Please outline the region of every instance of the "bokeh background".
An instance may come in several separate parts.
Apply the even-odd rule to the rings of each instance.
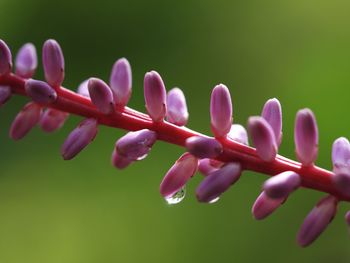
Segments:
[[[320,132],[320,151],[317,165],[331,168],[330,153],[332,141],[341,135],[348,136],[350,128],[348,119],[350,91],[350,1],[289,0],[245,1],[166,1],[162,0],[88,1],[77,0],[43,1],[0,0],[0,37],[6,41],[15,53],[24,42],[33,42],[41,53],[41,44],[48,38],[55,38],[61,43],[66,59],[66,86],[74,90],[82,80],[94,75],[108,81],[112,64],[118,57],[127,57],[133,66],[133,95],[130,105],[144,112],[142,84],[144,72],[154,69],[160,72],[168,88],[179,85],[186,93],[190,114],[189,127],[209,134],[209,98],[212,87],[221,82],[229,86],[234,103],[235,122],[245,124],[248,116],[259,114],[267,98],[276,97],[282,102],[284,113],[284,140],[279,152],[294,159],[293,126],[296,110],[309,106],[317,115]],[[9,124],[26,99],[17,97],[1,109],[0,150],[0,263],[34,263],[190,262],[350,262],[350,241],[343,217],[348,205],[342,203],[337,217],[323,235],[310,248],[302,249],[296,245],[295,236],[303,219],[323,193],[303,189],[294,194],[283,207],[265,221],[257,222],[252,219],[250,209],[266,176],[249,172],[214,205],[197,204],[193,194],[202,177],[198,174],[188,185],[186,198],[180,205],[168,206],[159,194],[159,184],[163,175],[183,151],[178,147],[158,142],[149,157],[123,171],[117,171],[109,164],[114,142],[125,132],[101,127],[97,140],[72,161],[63,161],[59,153],[60,146],[69,132],[80,120],[72,116],[60,132],[48,135],[36,129],[20,142],[13,142],[7,137]],[[41,68],[36,77],[43,78]]]

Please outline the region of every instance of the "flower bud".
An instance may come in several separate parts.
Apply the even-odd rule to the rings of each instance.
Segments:
[[[229,132],[231,128],[232,122],[232,105],[230,93],[228,88],[222,84],[218,84],[213,90],[211,96],[210,108],[211,122],[211,127],[215,137],[225,137]]]
[[[49,39],[44,43],[43,48],[42,55],[44,71],[45,78],[48,84],[52,86],[53,87],[60,87],[64,79],[64,57],[60,46],[57,41],[53,40],[54,39]]]
[[[37,54],[35,46],[31,43],[27,43],[21,47],[17,54],[15,62],[16,68],[16,74],[19,76],[23,78],[29,78],[33,77],[34,74],[37,67],[38,62],[37,61]]]

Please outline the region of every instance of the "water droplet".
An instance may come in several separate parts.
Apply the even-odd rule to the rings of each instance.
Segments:
[[[181,202],[185,197],[186,193],[186,190],[184,186],[183,188],[182,188],[177,192],[171,196],[170,197],[166,197],[165,199],[168,204],[171,205],[177,204]]]
[[[138,161],[145,159],[148,155],[148,153],[145,154],[141,156],[136,159]]]
[[[221,197],[217,197],[208,202],[210,204],[216,203],[220,198]]]

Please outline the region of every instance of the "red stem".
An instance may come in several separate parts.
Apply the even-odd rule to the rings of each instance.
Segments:
[[[156,123],[151,120],[148,115],[126,107],[108,115],[99,112],[89,99],[67,89],[61,87],[57,89],[58,97],[56,101],[52,104],[43,106],[58,109],[65,112],[86,117],[98,119],[99,124],[131,131],[143,129],[149,129],[157,132],[159,141],[160,140],[184,147],[186,139],[192,136],[207,136],[184,127],[180,127],[165,121],[160,123]],[[343,195],[337,191],[331,180],[333,173],[329,171],[316,166],[304,167],[299,163],[279,155],[271,162],[264,162],[258,157],[254,148],[242,144],[226,138],[218,138],[224,147],[224,151],[217,159],[221,161],[239,161],[244,169],[262,173],[272,176],[285,171],[294,171],[300,175],[302,179],[302,186],[331,194],[342,200],[350,201],[350,198]],[[0,85],[7,85],[11,87],[13,92],[27,97],[24,87],[25,80],[14,74],[5,75],[0,77]]]

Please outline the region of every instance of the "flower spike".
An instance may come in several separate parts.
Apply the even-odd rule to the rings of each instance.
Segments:
[[[82,121],[69,135],[65,141],[61,148],[61,154],[64,160],[69,160],[73,158],[85,148],[89,144],[93,141],[98,131],[98,124],[96,119],[90,118]]]
[[[179,126],[183,126],[187,124],[188,119],[189,115],[187,108],[186,100],[184,94],[181,89],[175,87],[168,92],[167,97],[167,120],[172,123]]]
[[[16,74],[24,78],[29,78],[33,77],[34,74],[37,67],[38,62],[37,61],[37,54],[35,46],[31,43],[27,43],[21,47],[17,54],[15,62],[16,68]]]
[[[116,104],[120,107],[124,107],[128,102],[130,98],[132,89],[132,76],[131,67],[127,59],[126,58],[122,58],[118,60],[117,60],[113,66],[110,78],[110,86],[113,92],[114,96],[114,100]]]
[[[160,75],[155,71],[151,71],[146,74],[144,78],[144,94],[147,112],[154,122],[159,122],[163,120],[166,114],[166,92],[164,84],[162,79]]]
[[[167,95],[163,80],[157,72],[151,71],[144,75],[144,94],[147,113],[143,113],[126,106],[131,95],[132,83],[131,66],[125,58],[115,61],[110,78],[110,87],[101,80],[92,78],[81,83],[76,93],[61,86],[64,79],[64,58],[59,44],[54,40],[47,40],[42,49],[44,72],[46,82],[32,79],[37,63],[35,47],[31,44],[24,45],[19,51],[16,58],[16,73],[12,73],[11,52],[5,43],[0,39],[0,107],[12,96],[17,95],[23,96],[30,100],[17,115],[10,128],[9,134],[15,141],[23,138],[37,123],[44,132],[52,132],[61,128],[70,113],[85,118],[68,136],[61,147],[61,154],[65,160],[73,158],[93,140],[97,134],[99,125],[126,130],[127,134],[118,140],[114,146],[111,158],[112,165],[119,169],[124,169],[133,163],[146,157],[157,140],[176,145],[187,150],[167,172],[160,185],[160,192],[169,204],[179,203],[185,197],[185,185],[197,170],[205,176],[196,191],[197,199],[201,202],[213,203],[235,182],[239,179],[241,172],[247,170],[273,176],[263,184],[263,190],[252,207],[253,216],[259,220],[268,216],[284,203],[295,189],[302,187],[326,193],[328,197],[324,198],[308,215],[298,235],[298,243],[302,246],[310,245],[324,229],[335,214],[338,201],[350,201],[350,142],[342,137],[334,142],[332,150],[333,172],[314,165],[318,152],[318,130],[315,117],[310,109],[300,110],[297,114],[295,124],[295,145],[298,162],[277,154],[282,135],[282,112],[280,102],[276,99],[270,99],[264,105],[261,116],[251,117],[248,121],[248,129],[255,147],[249,147],[246,128],[238,124],[232,124],[232,104],[229,89],[223,84],[215,86],[211,94],[210,107],[210,124],[214,138],[185,127],[188,120],[188,113],[185,96],[179,88],[173,88]],[[350,211],[344,216],[350,228]]]
[[[45,78],[49,85],[56,88],[60,86],[62,83],[64,79],[64,58],[63,53],[60,46],[57,41],[53,40],[54,39],[49,39],[44,43],[42,53],[43,64],[44,70]]]
[[[232,122],[232,105],[230,93],[228,88],[224,84],[220,84],[215,86],[212,92],[211,97],[210,107],[211,123],[211,127],[215,137],[225,137],[229,132],[231,128]]]
[[[12,55],[10,50],[6,43],[2,40],[0,38],[0,76],[3,75],[9,74],[11,72],[12,66]]]
[[[302,164],[306,166],[312,165],[315,161],[317,157],[318,151],[318,130],[317,126],[316,119],[312,111],[308,109],[303,109],[298,112],[296,116],[295,127],[295,133],[294,137],[296,149],[296,153],[297,157]]]

